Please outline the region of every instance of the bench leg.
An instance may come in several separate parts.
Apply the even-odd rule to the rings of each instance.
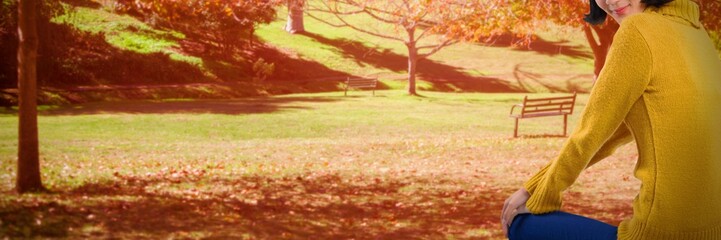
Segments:
[[[567,136],[567,116],[569,115],[564,114],[564,127],[563,136]]]
[[[517,118],[515,118],[515,123],[514,134],[514,138],[517,138],[518,129],[518,125],[519,119]]]

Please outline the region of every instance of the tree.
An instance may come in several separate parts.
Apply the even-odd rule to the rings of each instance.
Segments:
[[[18,59],[18,79],[19,101],[19,133],[18,164],[16,186],[16,190],[20,193],[40,191],[44,189],[42,185],[40,173],[37,119],[37,73],[36,69],[37,57],[37,51],[39,43],[37,31],[37,13],[39,1],[35,0],[18,0],[18,34],[19,38]]]
[[[285,27],[286,31],[292,34],[305,32],[303,18],[304,10],[303,12],[303,7],[305,4],[305,0],[287,0],[286,2],[288,9],[288,14],[287,23]]]
[[[540,1],[545,3],[532,8],[527,8],[518,15],[528,16],[522,19],[528,21],[549,20],[557,25],[567,26],[578,29],[582,29],[593,52],[594,56],[594,74],[597,77],[604,65],[607,53],[613,41],[613,37],[620,26],[610,16],[603,25],[591,25],[583,21],[583,16],[589,12],[589,1],[569,0],[552,0],[550,1]],[[721,1],[715,0],[693,0],[699,4],[701,12],[701,20],[709,32],[717,34],[721,28]],[[716,40],[717,49],[721,49],[721,42]],[[536,31],[542,30],[542,27],[547,25],[538,24],[541,28],[536,29]]]
[[[503,15],[507,11],[498,11],[506,1],[492,1],[476,0],[470,1],[440,0],[327,0],[325,1],[308,1],[306,11],[307,15],[312,18],[335,27],[347,27],[360,32],[391,41],[401,42],[406,46],[408,53],[408,81],[407,92],[411,95],[417,95],[416,88],[416,73],[419,60],[425,59],[446,47],[462,41],[469,41],[490,38],[504,34],[503,28],[512,25],[500,24],[507,19]],[[375,24],[355,21],[361,17],[372,19]],[[471,25],[479,19],[483,19],[485,24],[476,26]]]
[[[524,17],[520,21],[532,21],[537,23],[544,20],[546,24],[536,24],[534,31],[541,31],[547,29],[548,23],[552,23],[573,28],[582,30],[594,55],[594,79],[597,77],[605,62],[605,58],[613,40],[613,37],[620,26],[612,18],[608,17],[606,23],[599,25],[590,25],[583,20],[585,14],[589,13],[589,0],[579,1],[581,0],[553,0],[549,1],[541,1],[544,3],[531,8],[524,8],[517,14]]]
[[[613,41],[613,38],[620,25],[613,20],[608,20],[604,25],[596,25],[584,24],[582,28],[594,55],[594,81],[598,76],[605,63],[607,54]]]

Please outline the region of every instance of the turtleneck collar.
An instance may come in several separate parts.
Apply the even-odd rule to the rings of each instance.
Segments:
[[[697,28],[701,27],[700,19],[699,6],[695,3],[688,0],[674,0],[659,8],[655,7],[647,7],[645,11],[648,12],[653,12],[667,16],[678,18],[684,20],[694,27]]]

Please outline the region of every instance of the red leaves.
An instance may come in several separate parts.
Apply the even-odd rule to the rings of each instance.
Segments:
[[[710,31],[718,32],[721,31],[721,1],[715,0],[694,0],[700,7],[701,20],[705,27]]]
[[[162,168],[159,172],[147,172],[142,175],[123,175],[118,172],[114,172],[112,176],[128,181],[138,181],[142,179],[144,181],[150,180],[154,180],[169,181],[174,183],[178,183],[186,181],[195,181],[205,176],[207,172],[206,169],[196,168],[190,166],[186,166],[178,169],[176,168],[166,167]],[[216,165],[215,168],[222,169],[222,166]]]

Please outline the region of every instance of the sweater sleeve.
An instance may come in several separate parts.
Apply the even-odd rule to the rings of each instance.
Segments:
[[[589,163],[586,167],[587,168],[606,158],[614,153],[616,149],[632,141],[633,137],[629,129],[625,124],[621,124],[616,131],[606,142],[591,159]],[[524,188],[532,195],[539,183],[543,178],[551,164],[549,163],[532,177],[524,184]]]
[[[531,179],[532,193],[526,205],[533,214],[540,214],[559,210],[561,206],[562,194],[577,178],[582,170],[591,164],[592,159],[599,160],[600,156],[606,154],[600,151],[620,126],[634,103],[640,99],[650,81],[652,65],[651,53],[645,40],[633,23],[634,18],[630,17],[626,19],[616,34],[604,67],[590,95],[588,103],[581,116],[580,121],[573,133],[565,143],[559,156],[548,165],[543,174],[536,179]]]

